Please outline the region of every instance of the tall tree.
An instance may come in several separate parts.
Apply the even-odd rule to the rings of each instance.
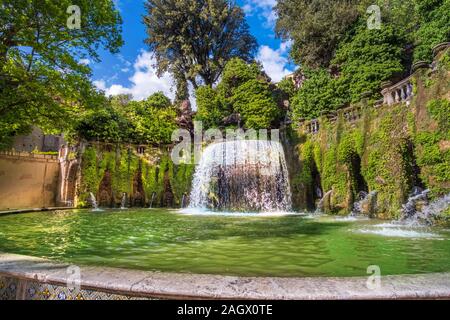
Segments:
[[[121,19],[112,0],[67,0],[51,1],[29,0],[2,0],[0,6],[0,148],[14,134],[24,133],[33,125],[37,125],[45,129],[56,128],[60,130],[70,124],[70,120],[85,106],[103,105],[103,98],[95,90],[89,80],[91,71],[87,64],[91,61],[98,61],[99,57],[96,51],[100,46],[114,54],[122,44],[121,31]]]
[[[293,44],[291,55],[296,63],[312,68],[323,67],[327,67],[332,58],[337,45],[351,25],[356,21],[359,15],[358,4],[362,1],[358,0],[279,0],[275,8],[278,16],[276,31],[278,35],[285,39],[293,39]]]
[[[204,85],[213,85],[219,78],[227,62],[235,56],[249,62],[253,57],[257,46],[255,38],[250,34],[243,10],[231,0],[147,0],[146,7],[148,12],[144,19],[147,29],[148,37],[146,42],[155,54],[159,75],[169,70],[178,82],[179,97],[186,96],[186,81],[190,82],[196,89],[200,85],[199,78]]]

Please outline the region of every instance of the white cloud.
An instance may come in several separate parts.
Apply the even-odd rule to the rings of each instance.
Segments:
[[[79,62],[81,65],[88,65],[92,62],[88,59],[80,59]]]
[[[154,66],[156,62],[151,53],[142,49],[133,65],[134,71],[133,75],[129,79],[131,85],[127,87],[120,84],[113,84],[108,87],[105,80],[98,80],[93,82],[99,89],[105,91],[106,95],[131,94],[135,100],[144,100],[149,96],[156,92],[161,91],[170,98],[174,99],[174,92],[172,91],[173,81],[171,76],[167,73],[164,74],[159,78],[156,73]],[[127,72],[124,68],[123,72]]]
[[[247,15],[251,16],[256,15],[261,19],[265,21],[264,27],[269,28],[274,28],[277,17],[276,13],[273,9],[277,4],[277,0],[245,0],[245,3],[242,8]]]
[[[275,50],[265,45],[261,46],[258,51],[257,58],[256,58],[263,66],[265,71],[271,78],[274,83],[278,82],[283,79],[286,75],[290,74],[294,71],[285,66],[287,66],[289,62],[287,55],[291,45],[289,42],[281,43],[279,48]]]

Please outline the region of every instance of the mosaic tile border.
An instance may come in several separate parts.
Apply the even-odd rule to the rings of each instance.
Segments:
[[[0,300],[148,300],[148,298],[135,297],[104,292],[94,290],[84,289],[77,290],[77,289],[52,284],[20,279],[11,277],[0,276]]]

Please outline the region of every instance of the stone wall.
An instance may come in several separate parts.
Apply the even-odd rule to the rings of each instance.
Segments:
[[[52,207],[56,206],[56,201],[58,190],[58,183],[60,169],[57,156],[41,155],[19,152],[7,152],[5,153],[0,153],[0,210],[27,208]]]
[[[182,204],[182,199],[189,196],[194,168],[194,164],[184,164],[176,165],[172,162],[170,154],[170,147],[130,146],[117,144],[97,143],[88,143],[79,150],[77,157],[79,157],[81,166],[79,184],[77,184],[74,204],[78,207],[91,207],[90,194],[94,194],[100,207],[121,207],[122,199],[126,195],[126,206],[141,207],[172,207],[179,208]]]
[[[19,152],[31,152],[35,150],[46,152],[55,152],[59,150],[61,146],[65,143],[62,135],[46,135],[40,128],[34,127],[31,133],[27,135],[17,136],[15,137],[13,142],[12,149]]]
[[[376,194],[365,213],[378,218],[391,219],[400,217],[402,206],[413,191],[418,188],[431,190],[429,195],[431,199],[442,197],[450,192],[450,134],[449,126],[450,90],[450,50],[446,50],[436,58],[434,69],[419,69],[405,81],[391,87],[389,92],[385,92],[389,99],[380,104],[372,101],[362,101],[351,108],[338,110],[335,114],[325,115],[313,121],[302,123],[292,135],[290,142],[294,145],[292,153],[296,155],[298,164],[291,173],[291,186],[293,193],[294,206],[298,209],[314,209],[319,206],[327,213],[346,214],[352,211],[354,202],[361,200],[361,195],[369,193]]]

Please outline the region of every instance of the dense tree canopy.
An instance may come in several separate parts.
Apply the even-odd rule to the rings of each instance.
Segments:
[[[96,51],[100,46],[114,54],[122,44],[120,32],[121,17],[115,8],[112,0],[100,0],[96,1],[78,0],[43,1],[31,0],[3,0],[0,4],[0,143],[5,148],[9,138],[16,134],[26,133],[33,124],[45,129],[57,129],[61,131],[71,125],[70,120],[86,107],[102,106],[104,98],[94,89],[89,79],[90,71],[89,67],[82,63],[82,59],[99,60]],[[72,28],[71,19],[72,11],[67,12],[70,5],[76,5],[81,9],[80,28]]]
[[[94,140],[117,143],[122,142],[140,144],[153,144],[170,143],[172,132],[177,128],[176,119],[177,114],[175,108],[167,97],[162,92],[157,92],[143,101],[133,101],[130,96],[125,95],[121,95],[110,98],[100,110],[88,111],[83,114],[77,124],[75,130],[75,139]]]
[[[415,61],[419,61],[423,60],[427,61],[431,61],[432,55],[432,47],[440,43],[450,41],[450,0],[425,0],[419,1],[417,0],[417,9],[420,25],[416,34],[416,46],[414,56]]]
[[[238,58],[233,58],[225,67],[222,79],[215,90],[210,86],[199,87],[196,91],[197,105],[198,110],[196,120],[202,121],[205,128],[224,126],[224,118],[234,115],[238,115],[245,128],[260,129],[265,128],[269,128],[275,124],[282,114],[282,110],[280,106],[283,102],[278,99],[277,90],[275,86],[271,85],[267,76],[262,70],[262,66],[254,62],[249,64]]]
[[[308,69],[305,70],[305,74],[308,78],[301,89],[294,95],[291,101],[291,108],[293,113],[293,117],[296,121],[300,118],[316,118],[324,111],[326,112],[335,110],[340,107],[345,103],[345,98],[341,98],[337,93],[337,81],[331,77],[327,70],[323,69],[312,70]]]
[[[213,85],[219,78],[226,63],[235,56],[247,61],[252,60],[256,47],[256,39],[250,34],[243,10],[231,0],[148,0],[146,4],[148,14],[143,18],[147,28],[148,37],[146,41],[155,55],[159,74],[168,71],[176,78],[178,86],[178,95],[182,97],[186,95],[186,81],[191,82],[195,89],[200,85],[199,79],[205,85]]]
[[[333,57],[334,51],[346,32],[357,19],[359,15],[358,5],[361,1],[355,0],[279,0],[275,9],[279,17],[277,22],[276,29],[277,32],[283,39],[293,39],[293,46],[291,54],[295,62],[304,66],[314,68],[327,66]]]

